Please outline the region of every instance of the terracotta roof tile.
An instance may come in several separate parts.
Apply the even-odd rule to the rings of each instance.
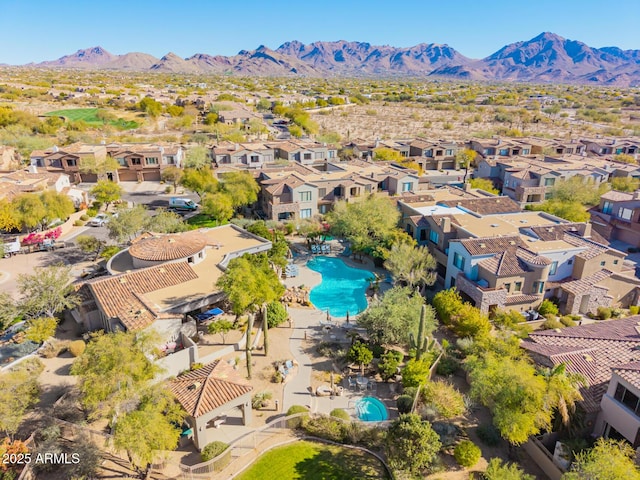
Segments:
[[[590,384],[583,392],[585,408],[591,412],[597,411],[603,394],[611,377],[611,369],[622,368],[630,363],[640,362],[640,314],[623,319],[601,322],[557,330],[549,330],[533,332],[526,341],[522,342],[521,346],[531,352],[542,356],[554,365],[566,362],[568,371],[583,374]]]
[[[613,201],[626,201],[633,200],[635,194],[631,193],[623,192],[612,190],[601,195],[602,199]]]
[[[224,361],[217,360],[200,368],[181,375],[169,383],[168,387],[173,393],[178,401],[190,416],[197,417],[204,415],[252,391],[253,387],[241,378],[239,374]]]
[[[446,200],[440,203],[453,207],[457,206],[470,211],[483,215],[507,213],[515,213],[521,211],[520,205],[508,197],[492,197],[456,200]]]
[[[175,262],[104,278],[100,278],[87,282],[96,301],[100,306],[108,318],[119,318],[128,330],[135,330],[144,328],[152,323],[158,314],[151,306],[147,304],[142,296],[146,293],[164,288],[174,286],[198,278],[194,270],[185,262]]]
[[[156,234],[137,241],[129,248],[129,254],[133,257],[143,260],[150,261],[167,261],[180,259],[184,259],[199,252],[205,248],[208,242],[207,237],[198,232],[188,232],[176,234]]]
[[[559,285],[564,291],[577,295],[581,295],[589,292],[598,287],[596,285],[605,279],[613,275],[613,272],[603,269],[589,276],[584,278],[566,282]],[[601,288],[607,290],[606,286]]]
[[[513,236],[490,237],[467,239],[460,240],[460,242],[465,249],[472,255],[488,255],[503,252],[510,248],[520,247],[524,247],[526,246],[522,239],[517,235],[511,235]]]
[[[532,303],[540,300],[540,296],[536,295],[530,295],[522,294],[520,295],[507,295],[505,302],[506,305],[514,305],[528,303]]]

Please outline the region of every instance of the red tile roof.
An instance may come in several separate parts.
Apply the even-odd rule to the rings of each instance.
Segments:
[[[198,417],[208,413],[252,391],[253,387],[246,382],[235,370],[224,361],[217,360],[200,368],[181,375],[169,383],[169,388],[189,415],[193,417]]]
[[[612,370],[633,362],[640,362],[640,314],[624,319],[600,322],[557,330],[549,330],[533,332],[526,341],[522,342],[521,346],[535,355],[539,355],[546,359],[543,363],[554,365],[565,363],[569,371],[582,374],[587,378],[589,385],[582,390],[585,409],[590,412],[596,412],[599,408],[601,398],[606,391]]]
[[[150,261],[167,261],[180,259],[184,259],[197,253],[204,249],[208,242],[206,236],[198,232],[188,232],[176,234],[153,234],[137,241],[129,248],[129,254],[133,257],[143,260]]]
[[[158,315],[152,306],[148,305],[142,296],[146,293],[180,284],[199,277],[186,261],[166,264],[109,277],[92,280],[87,283],[97,303],[108,318],[118,318],[128,330],[136,330],[144,328],[151,324]]]
[[[522,247],[526,246],[523,240],[517,235],[511,235],[513,236],[490,237],[467,239],[460,240],[460,242],[465,249],[472,255],[479,255],[500,253],[505,251],[508,249],[513,249],[518,246]]]

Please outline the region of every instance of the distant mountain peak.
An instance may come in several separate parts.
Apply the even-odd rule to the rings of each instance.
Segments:
[[[432,75],[453,78],[500,81],[592,83],[620,86],[640,86],[640,50],[623,50],[617,47],[594,48],[575,40],[569,40],[551,32],[543,32],[530,39],[506,45],[486,58],[478,60],[469,59],[447,44],[423,43],[405,48],[343,40],[333,41],[318,41],[306,44],[296,40],[285,42],[273,50],[262,44],[254,50],[241,50],[237,55],[229,57],[199,53],[185,59],[170,51],[160,59],[144,53],[128,53],[124,55],[114,55],[99,46],[81,50],[53,61],[39,63],[35,67],[126,70],[183,73],[208,73],[268,76],[289,75],[322,77],[333,76],[398,76],[425,77]]]

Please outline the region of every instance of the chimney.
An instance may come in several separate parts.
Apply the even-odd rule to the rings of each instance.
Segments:
[[[451,219],[448,217],[442,217],[440,221],[440,226],[442,231],[446,234],[451,232]]]
[[[589,238],[591,237],[592,229],[592,224],[588,222],[589,223],[586,223],[584,228],[583,235],[581,235],[585,238]]]
[[[470,192],[472,188],[470,183],[465,183],[464,186],[464,191],[469,192]]]
[[[38,167],[34,164],[31,164],[28,169],[29,173],[36,174],[38,173],[37,168]]]
[[[234,143],[234,150],[237,151],[239,150],[239,145],[238,143]]]
[[[640,199],[640,190],[636,190],[638,191],[633,192],[633,194],[632,198],[635,200],[636,200]]]
[[[374,148],[378,148],[380,143],[380,140],[378,136],[375,141]]]

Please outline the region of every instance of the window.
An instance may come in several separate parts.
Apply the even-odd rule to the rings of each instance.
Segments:
[[[424,156],[427,157],[433,157],[433,150],[431,149],[424,151]]]
[[[124,158],[117,158],[116,160],[120,166],[126,166],[126,159]]]
[[[630,220],[632,215],[632,209],[624,208],[620,208],[618,212],[618,216],[622,219],[626,220]]]
[[[573,263],[573,259],[569,259],[571,260],[568,260],[567,264],[570,265],[574,264]]]
[[[545,178],[544,182],[544,186],[553,186],[555,182],[555,178]]]
[[[499,155],[504,156],[508,156],[509,154],[509,150],[507,149],[500,149],[499,151]]]
[[[533,293],[536,294],[540,294],[544,292],[544,288],[545,282],[537,281],[533,283]]]
[[[408,192],[412,190],[412,182],[404,182],[402,185],[402,192]]]
[[[623,153],[623,148],[617,148],[615,151],[616,154],[620,154]]]
[[[306,160],[311,160],[312,158],[312,154],[310,153],[304,153],[303,155],[303,159]]]
[[[158,158],[154,157],[146,157],[145,160],[146,164],[149,165],[158,165]]]
[[[453,156],[453,149],[446,149],[445,151],[445,155],[448,156]]]
[[[76,159],[67,159],[66,162],[68,167],[73,167],[77,166],[77,162]]]
[[[452,277],[450,281],[450,288],[454,288],[456,284],[456,278],[454,277]]]
[[[456,252],[454,256],[453,262],[454,266],[461,270],[464,270],[465,263],[465,259],[463,256]]]
[[[252,155],[250,158],[250,162],[253,163],[258,163],[260,160],[258,155]]]
[[[131,160],[131,164],[134,165],[141,165],[141,158],[132,158]]]
[[[335,158],[335,151],[331,150],[329,150],[328,153],[328,158],[333,159],[331,158]]]
[[[489,155],[490,151],[491,150],[485,148],[482,153],[484,154],[482,155]]]
[[[310,202],[312,199],[312,192],[310,191],[306,191],[304,192],[300,192],[300,201],[303,202]]]
[[[419,237],[420,241],[426,241],[427,237],[427,233],[426,229],[420,229],[420,232]]]
[[[443,150],[436,150],[436,156],[442,156],[443,154]]]
[[[322,188],[318,189],[318,194],[319,198],[326,196],[326,188]]]
[[[624,405],[628,408],[638,416],[640,416],[640,409],[639,400],[638,396],[634,394],[628,390],[622,384],[618,383],[614,396],[616,400]]]
[[[166,164],[172,165],[176,165],[175,156],[165,156],[166,162]]]
[[[524,155],[528,155],[530,152],[530,150],[528,149],[523,149],[522,154]]]
[[[312,210],[310,209],[301,209],[300,212],[300,218],[310,218],[312,213]]]
[[[514,291],[516,292],[520,292],[522,289],[522,282],[515,282],[514,287]]]
[[[553,261],[555,262],[552,262],[549,273],[550,277],[552,275],[555,275],[557,271],[558,262],[557,261]]]
[[[552,192],[546,192],[544,196],[544,199],[547,200],[551,199],[552,195],[553,195]]]
[[[505,282],[504,287],[509,294],[511,288],[511,284],[510,283],[506,283]]]
[[[601,261],[600,264],[601,267],[604,267],[606,265],[606,261]]]
[[[614,260],[613,263],[614,265],[618,265],[619,261],[620,260]]]
[[[433,243],[437,244],[439,240],[439,235],[436,231],[432,230],[430,230],[429,233],[429,240]]]
[[[322,214],[324,214],[328,212],[328,205],[320,205],[319,208],[319,212]]]

